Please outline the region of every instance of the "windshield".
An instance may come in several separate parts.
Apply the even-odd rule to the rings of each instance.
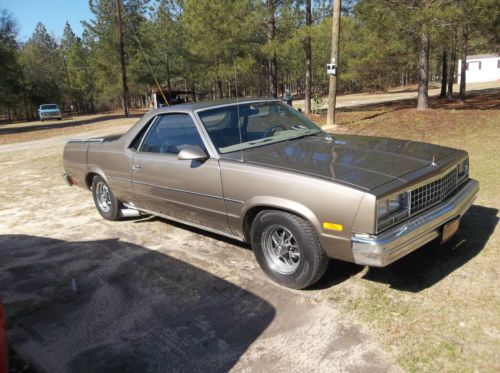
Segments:
[[[40,108],[42,110],[58,110],[58,106],[55,104],[47,104],[45,105],[41,105]]]
[[[292,108],[280,102],[274,101],[238,104],[200,111],[198,114],[217,150],[222,154],[241,150],[266,144],[293,139],[322,132],[314,123]]]

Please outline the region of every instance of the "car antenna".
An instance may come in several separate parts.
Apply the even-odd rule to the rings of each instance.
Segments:
[[[237,74],[236,61],[234,61],[234,65],[235,85],[237,109],[237,117],[239,134],[240,146],[240,162],[244,163],[243,162],[243,158],[242,141],[242,137],[240,120],[239,99],[238,95]]]

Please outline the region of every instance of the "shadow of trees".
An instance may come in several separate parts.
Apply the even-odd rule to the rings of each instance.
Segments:
[[[430,108],[435,109],[473,110],[500,110],[500,89],[494,88],[481,90],[468,92],[467,95],[466,102],[462,103],[457,99],[450,100],[446,98],[442,99],[438,97],[430,97],[429,100]],[[371,104],[365,104],[348,107],[338,108],[339,112],[377,111],[383,110],[388,111],[393,111],[416,108],[417,97],[409,99],[404,99],[384,102]]]
[[[19,355],[46,371],[103,372],[229,371],[249,346],[267,327],[275,316],[275,309],[267,302],[250,292],[182,261],[138,245],[113,239],[81,242],[72,242],[48,238],[20,235],[0,235],[0,288],[4,295],[10,344]]]

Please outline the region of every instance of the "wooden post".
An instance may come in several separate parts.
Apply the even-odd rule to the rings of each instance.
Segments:
[[[122,101],[124,112],[124,114],[127,118],[129,115],[129,91],[127,81],[125,61],[124,42],[121,21],[121,0],[115,0],[116,11],[117,15],[117,29],[119,40],[119,48],[121,68],[122,79],[123,89]]]
[[[467,60],[468,38],[468,33],[466,27],[464,27],[462,33],[462,41],[461,60],[462,60],[461,67],[461,76],[459,88],[459,99],[461,102],[465,102],[466,96],[465,98],[466,92],[466,82]]]
[[[63,53],[63,62],[65,70],[66,79],[68,92],[70,103],[70,108],[72,117],[74,114],[74,108],[72,94],[71,85],[68,72],[67,65],[66,57]]]
[[[331,53],[332,63],[334,59],[337,66],[337,75],[329,75],[329,91],[328,102],[327,121],[327,125],[331,125],[335,124],[335,118],[337,86],[337,78],[339,62],[339,52],[340,30],[340,20],[341,4],[341,0],[334,0],[334,6],[332,28],[332,34]]]
[[[312,18],[311,9],[311,0],[306,0],[305,6],[306,12],[306,19],[307,35],[304,41],[304,45],[306,61],[305,82],[305,101],[304,110],[306,114],[310,114],[311,110],[311,97],[312,63],[311,33]]]

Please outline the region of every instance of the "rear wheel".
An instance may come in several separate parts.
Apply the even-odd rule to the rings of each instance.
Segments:
[[[96,207],[99,212],[105,219],[113,221],[118,220],[122,217],[121,212],[121,203],[114,195],[105,180],[100,176],[96,175],[93,179],[92,184],[92,191],[94,202]]]
[[[328,259],[321,246],[316,232],[310,223],[298,216],[280,211],[266,210],[259,213],[254,220],[251,231],[251,237],[254,254],[263,271],[274,281],[289,288],[300,289],[306,288],[319,280],[327,269]]]

